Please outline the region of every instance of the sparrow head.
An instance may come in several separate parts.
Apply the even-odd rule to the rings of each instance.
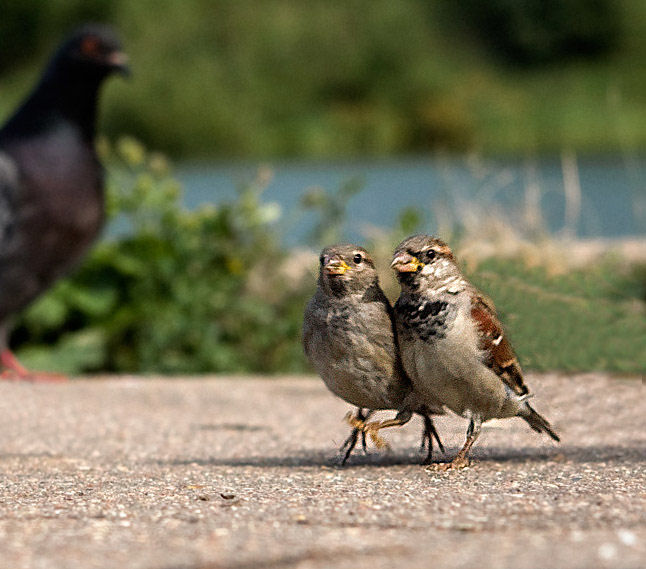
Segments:
[[[129,74],[128,57],[122,50],[121,43],[115,31],[111,27],[95,24],[83,26],[75,30],[61,45],[51,61],[49,69],[50,73],[58,74],[68,77],[84,77],[90,79],[100,80],[113,73]]]
[[[327,247],[321,252],[320,258],[319,285],[327,292],[337,296],[348,294],[363,293],[378,281],[378,276],[374,263],[369,254],[364,248],[351,244],[340,244]]]
[[[395,250],[391,266],[396,272],[398,280],[402,286],[417,289],[421,284],[425,283],[435,288],[461,277],[460,271],[450,247],[441,239],[422,234],[418,234],[405,239]]]

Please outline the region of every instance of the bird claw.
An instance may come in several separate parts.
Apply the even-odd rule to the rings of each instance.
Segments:
[[[356,429],[366,434],[378,449],[390,449],[390,444],[377,433],[381,427],[381,423],[377,421],[372,422],[368,422],[358,419],[349,412],[345,417],[346,422],[355,429]]]
[[[377,448],[382,449],[390,450],[391,448],[388,442],[378,434],[378,427],[374,430],[369,430],[365,431],[368,435]],[[366,425],[366,429],[370,429],[370,423]]]
[[[461,470],[467,468],[471,467],[471,462],[468,458],[460,457],[456,457],[452,462],[435,463],[429,464],[426,468],[427,471],[438,472],[444,472]]]
[[[355,416],[350,412],[345,415],[344,419],[352,428],[364,432],[364,428],[366,424],[366,421],[360,419]]]

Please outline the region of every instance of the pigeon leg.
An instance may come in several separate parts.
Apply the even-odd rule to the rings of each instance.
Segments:
[[[466,440],[462,448],[450,463],[443,463],[435,465],[431,465],[427,468],[441,471],[454,470],[458,470],[470,466],[470,461],[468,457],[468,453],[480,434],[482,422],[481,418],[472,417],[468,427]]]
[[[428,452],[423,464],[429,464],[432,462],[433,444],[433,438],[437,443],[439,448],[444,454],[444,448],[430,415],[422,415],[424,422],[424,428],[420,451],[423,452],[428,445]]]
[[[358,438],[360,432],[362,436],[362,446],[365,454],[367,453],[366,436],[365,432],[355,425],[364,424],[367,419],[372,415],[373,411],[369,410],[364,413],[363,409],[359,408],[354,418],[346,416],[346,420],[354,427],[351,433],[340,448],[339,452],[346,451],[341,463],[342,467],[346,463],[356,445]]]
[[[0,354],[0,364],[6,369],[0,375],[0,379],[6,380],[17,381],[46,382],[66,381],[67,378],[61,374],[42,372],[32,372],[23,366],[9,349],[5,348]]]
[[[28,376],[29,372],[17,359],[14,355],[9,349],[4,349],[0,354],[0,362],[4,368],[6,368],[7,372],[12,372],[19,378],[24,378]],[[6,372],[3,372],[3,378],[4,376]]]

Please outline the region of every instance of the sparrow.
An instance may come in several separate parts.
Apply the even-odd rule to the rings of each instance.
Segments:
[[[96,118],[100,88],[106,78],[115,73],[128,73],[127,59],[114,32],[105,26],[89,25],[76,30],[58,48],[33,91],[0,130],[0,365],[6,369],[2,377],[36,380],[37,376],[24,368],[8,348],[12,317],[48,289],[58,279],[76,267],[102,229],[104,222],[103,170],[96,153],[94,143]]]
[[[342,464],[346,462],[356,444],[360,431],[365,450],[365,434],[369,434],[377,446],[385,446],[385,442],[377,436],[375,429],[366,429],[366,421],[374,410],[398,410],[397,417],[380,423],[380,428],[402,425],[409,421],[414,412],[420,414],[424,420],[423,446],[428,443],[428,461],[432,455],[433,439],[443,448],[431,417],[431,413],[443,413],[441,407],[434,408],[419,402],[413,390],[411,381],[404,371],[400,358],[392,308],[381,288],[373,260],[364,248],[351,244],[341,244],[325,248],[321,253],[317,290],[304,311],[303,342],[305,354],[330,391],[347,402],[359,408],[356,415],[348,419],[354,429],[340,450],[347,449]]]
[[[537,432],[544,432],[556,441],[561,440],[548,421],[528,403],[530,393],[517,358],[499,320],[493,303],[464,277],[450,248],[443,240],[426,235],[415,235],[404,240],[395,250],[391,266],[395,271],[402,291],[394,307],[396,328],[400,343],[402,363],[422,401],[433,407],[445,407],[457,414],[469,419],[466,441],[452,462],[440,467],[455,469],[469,466],[468,453],[479,435],[483,422],[494,418],[521,417]]]

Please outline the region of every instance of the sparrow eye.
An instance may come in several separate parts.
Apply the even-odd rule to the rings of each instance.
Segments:
[[[353,260],[355,264],[360,264],[363,260],[363,256],[360,254],[358,253],[354,255]]]
[[[321,254],[319,260],[321,265],[324,265],[326,263],[327,257],[328,256]]]
[[[435,258],[436,254],[436,252],[432,249],[431,249],[426,252],[426,256],[429,261],[433,260]]]

